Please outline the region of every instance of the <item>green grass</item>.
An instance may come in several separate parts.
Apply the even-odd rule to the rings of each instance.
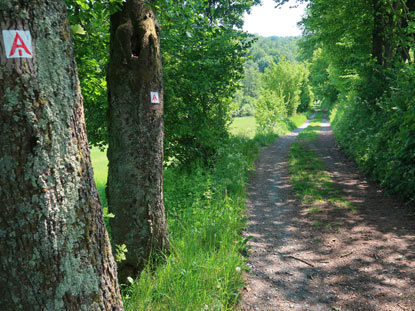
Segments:
[[[170,252],[155,265],[149,266],[142,272],[141,277],[130,284],[123,286],[123,297],[126,310],[233,310],[238,301],[240,289],[244,286],[243,275],[246,268],[246,242],[241,235],[246,224],[245,209],[246,192],[245,187],[249,171],[254,169],[253,163],[262,147],[273,142],[277,136],[284,133],[255,134],[255,118],[237,118],[231,128],[231,139],[219,149],[216,164],[210,168],[195,166],[191,171],[170,167],[164,171],[164,199],[170,239]],[[92,157],[97,187],[104,202],[107,162],[105,153],[93,148]],[[303,123],[307,118],[303,115],[298,115],[286,121],[285,131],[289,131]]]
[[[307,128],[298,135],[298,140],[303,140],[310,141],[315,140],[318,136],[320,129],[323,116],[323,111],[318,111],[320,112],[317,112],[313,120]]]
[[[358,210],[350,202],[345,199],[341,191],[335,185],[333,181],[327,172],[324,164],[319,158],[316,153],[304,145],[304,141],[310,141],[317,138],[321,120],[321,115],[319,112],[310,126],[301,133],[298,138],[299,141],[293,143],[290,149],[289,158],[289,164],[290,176],[293,183],[293,189],[296,195],[306,206],[310,206],[307,210],[307,214],[311,215],[314,219],[313,226],[324,226],[331,229],[332,224],[326,223],[321,219],[323,214],[327,212],[327,208]]]
[[[154,267],[147,267],[139,279],[124,291],[124,300],[126,310],[232,310],[239,298],[239,291],[243,286],[243,272],[245,268],[245,259],[241,253],[246,245],[241,235],[245,224],[244,214],[245,186],[248,171],[251,167],[257,148],[253,142],[245,138],[236,137],[220,149],[216,166],[210,169],[201,166],[195,167],[190,174],[179,168],[169,168],[165,170],[164,185],[164,197],[170,237],[171,250],[162,263]]]
[[[230,132],[232,135],[239,136],[247,137],[252,139],[255,136],[256,132],[256,121],[254,116],[250,116],[246,117],[241,117],[235,118],[231,125],[230,126]]]
[[[94,177],[99,194],[102,205],[106,208],[107,204],[105,193],[105,190],[108,172],[108,160],[106,154],[106,150],[102,151],[97,147],[91,147],[91,159],[94,172]]]

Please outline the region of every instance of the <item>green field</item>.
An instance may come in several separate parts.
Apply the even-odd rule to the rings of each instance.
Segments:
[[[105,189],[108,171],[108,162],[106,154],[106,149],[104,152],[97,147],[91,147],[91,157],[94,173],[95,180],[99,193],[103,206],[106,206]],[[242,136],[250,138],[254,138],[256,131],[256,123],[255,119],[252,115],[251,117],[245,117],[235,118],[233,123],[231,125],[229,130],[232,135],[238,136]]]
[[[243,117],[235,118],[233,122],[230,126],[229,131],[232,135],[238,136],[242,136],[247,137],[252,139],[255,135],[256,131],[256,122],[255,117],[251,116],[247,117]]]
[[[97,147],[91,147],[91,157],[94,173],[95,180],[102,203],[104,207],[108,204],[105,197],[105,189],[108,171],[108,162],[106,154],[106,150],[102,151]],[[229,129],[230,134],[235,136],[248,138],[253,139],[256,134],[256,121],[254,116],[250,116],[248,117],[243,117],[235,118]],[[292,130],[297,125],[302,123],[306,118],[302,115],[297,115],[289,120],[295,124],[291,126],[286,126],[289,128],[286,130]]]
[[[231,137],[227,143],[222,146],[217,155],[214,167],[196,166],[190,173],[174,166],[164,170],[164,200],[170,238],[170,253],[166,255],[157,266],[148,266],[142,273],[140,279],[133,281],[128,285],[122,285],[125,311],[149,310],[233,310],[239,299],[239,292],[244,285],[243,281],[246,259],[242,254],[247,252],[244,238],[241,233],[246,225],[245,210],[246,191],[245,186],[250,172],[254,167],[254,162],[260,149],[273,141],[280,135],[303,123],[307,118],[303,115],[297,115],[286,120],[279,132],[256,134],[255,117],[236,118],[230,128]],[[105,189],[108,162],[106,152],[94,147],[91,151],[92,162],[97,186],[104,207],[106,206]]]
[[[91,147],[91,159],[94,172],[94,177],[99,194],[102,204],[105,207],[107,203],[105,195],[105,190],[108,172],[108,161],[106,153],[106,149],[104,152],[97,147]]]

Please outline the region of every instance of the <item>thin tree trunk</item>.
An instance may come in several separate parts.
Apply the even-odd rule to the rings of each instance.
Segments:
[[[0,251],[0,310],[51,310],[123,310],[117,279],[116,268],[112,255],[93,176],[85,129],[82,100],[73,53],[71,34],[67,18],[65,1],[33,1],[3,0],[0,5],[0,23],[2,30],[0,34]],[[17,37],[15,32],[8,32],[4,30],[25,30]]]
[[[376,0],[372,0],[373,6],[373,23],[372,46],[372,55],[376,60],[377,64],[384,65],[385,61],[385,20],[384,22],[385,17],[383,5],[382,1]]]
[[[108,70],[109,110],[109,147],[108,151],[109,169],[107,192],[109,209],[116,216],[111,221],[113,244],[127,246],[126,260],[119,264],[119,272],[120,280],[125,281],[127,276],[135,277],[144,266],[152,250],[164,250],[168,243],[167,228],[165,218],[163,200],[163,112],[162,71],[159,38],[159,29],[156,18],[149,5],[145,4],[144,0],[128,0],[123,6],[122,10],[111,17],[110,63]]]
[[[394,57],[396,56],[398,48],[396,40],[396,28],[399,27],[399,22],[395,21],[397,17],[395,12],[399,12],[400,2],[398,1],[391,1],[389,4],[379,0],[373,0],[373,14],[374,20],[372,39],[372,55],[376,60],[378,65],[385,67],[390,67],[393,63]]]

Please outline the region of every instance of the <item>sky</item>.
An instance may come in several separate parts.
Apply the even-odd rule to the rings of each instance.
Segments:
[[[275,2],[272,0],[262,0],[262,6],[257,6],[252,9],[249,15],[245,13],[244,19],[245,21],[244,30],[253,34],[258,34],[262,36],[301,36],[301,29],[298,28],[296,24],[300,21],[304,12],[305,4],[300,5],[298,8],[291,8],[289,7],[295,4],[295,0],[290,0],[290,2],[285,4],[282,8],[275,8]]]

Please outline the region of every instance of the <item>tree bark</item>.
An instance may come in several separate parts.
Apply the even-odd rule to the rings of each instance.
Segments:
[[[127,276],[136,277],[145,264],[152,250],[161,251],[167,247],[168,238],[163,201],[163,111],[162,72],[159,37],[159,27],[150,6],[143,0],[129,0],[124,3],[122,10],[111,17],[110,60],[108,71],[109,113],[109,147],[108,151],[109,167],[107,190],[109,211],[116,215],[111,221],[113,245],[127,245],[126,260],[118,264],[120,280],[124,282]],[[152,103],[154,93],[158,93],[159,103]]]
[[[401,26],[399,21],[399,17],[394,15],[402,9],[400,1],[391,1],[391,3],[385,3],[379,0],[373,0],[372,4],[373,6],[373,21],[372,46],[372,55],[376,60],[377,64],[387,68],[392,65],[395,57],[398,53],[399,47],[396,41],[396,36],[397,28]]]
[[[7,32],[0,32],[0,250],[0,305],[2,310],[54,310],[123,310],[117,279],[116,267],[113,259],[93,176],[85,129],[82,100],[73,53],[71,33],[67,18],[65,1],[33,1],[3,0],[0,4],[0,23],[2,30],[24,30],[31,34],[31,40],[24,36],[19,39],[14,35],[14,51],[7,47]]]
[[[403,10],[404,14],[403,14],[401,22],[401,26],[407,33],[407,45],[401,46],[399,47],[402,61],[404,62],[409,61],[407,62],[412,63],[411,55],[410,51],[415,47],[415,33],[410,31],[408,27],[410,23],[414,22],[413,15],[415,11],[415,0],[409,0],[405,2],[407,3],[402,3]]]
[[[376,60],[377,65],[385,65],[385,51],[386,41],[385,26],[386,28],[385,22],[385,18],[386,18],[382,1],[377,0],[373,0],[373,23],[372,46],[372,55]]]

